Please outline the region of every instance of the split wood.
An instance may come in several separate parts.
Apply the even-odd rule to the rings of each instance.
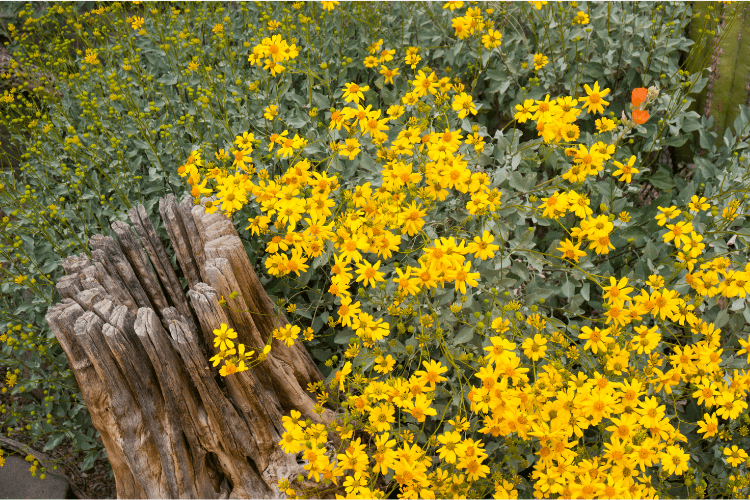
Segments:
[[[305,420],[331,425],[335,415],[329,410],[316,414],[316,403],[305,387],[323,377],[301,342],[288,347],[275,338],[268,358],[251,370],[221,378],[207,360],[216,353],[213,331],[224,323],[238,331],[237,341],[261,353],[273,330],[289,323],[265,292],[231,221],[220,212],[209,214],[189,197],[179,205],[172,194],[160,200],[159,210],[189,292],[185,292],[164,247],[142,205],[127,212],[133,227],[119,220],[111,225],[116,238],[96,234],[90,238],[91,260],[84,253],[63,259],[65,274],[56,285],[62,301],[49,308],[46,318],[68,358],[95,427],[100,431],[114,474],[119,498],[272,498],[284,496],[275,488],[277,481],[307,473],[293,455],[285,455],[278,445],[283,431],[282,416],[297,409]],[[229,298],[233,291],[240,292],[233,300]],[[223,296],[228,307],[219,304]]]

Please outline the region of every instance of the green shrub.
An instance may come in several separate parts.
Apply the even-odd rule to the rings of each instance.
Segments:
[[[372,427],[373,389],[426,380],[415,374],[430,359],[451,370],[424,408],[437,410],[436,419],[419,419],[413,402],[398,407],[392,436],[401,448],[410,441],[427,455],[406,448],[408,465],[425,463],[426,484],[385,473],[386,484],[406,495],[544,494],[573,474],[594,480],[612,433],[605,422],[588,427],[575,447],[575,460],[559,481],[543,459],[544,436],[513,432],[499,439],[481,433],[483,410],[473,398],[481,390],[473,375],[492,365],[484,349],[504,339],[520,348],[516,358],[530,374],[503,380],[509,401],[530,397],[537,404],[527,412],[549,427],[564,386],[584,377],[615,384],[640,379],[667,414],[666,436],[654,442],[659,452],[674,452],[683,467],[642,466],[630,493],[642,496],[738,495],[746,491],[745,464],[736,471],[719,457],[727,445],[747,446],[746,409],[721,423],[719,437],[706,441],[695,430],[712,410],[693,394],[702,382],[691,370],[732,384],[738,402],[747,390],[746,361],[737,354],[747,336],[745,295],[706,266],[727,264],[741,277],[746,263],[747,131],[750,114],[745,107],[722,138],[710,131],[713,121],[686,110],[708,79],[681,69],[691,50],[703,49],[683,34],[692,12],[688,4],[397,4],[142,4],[52,5],[38,13],[25,6],[10,33],[20,75],[30,81],[4,94],[2,116],[13,143],[25,146],[18,177],[7,171],[0,196],[14,219],[4,220],[2,258],[7,264],[2,293],[3,364],[19,373],[11,392],[49,386],[52,401],[31,401],[26,409],[13,409],[5,425],[52,408],[54,422],[36,421],[28,432],[51,448],[68,436],[92,459],[100,452],[63,356],[42,318],[48,305],[56,299],[53,283],[61,275],[60,257],[85,250],[89,235],[104,232],[133,205],[141,202],[151,214],[160,195],[218,195],[218,204],[235,218],[249,254],[270,269],[263,285],[288,309],[333,387],[318,387],[320,401],[345,404],[353,417],[339,429],[343,436],[383,433]],[[426,269],[433,248],[462,240],[480,250],[482,242],[497,245],[494,254],[461,257],[479,276],[454,289],[455,269],[419,284],[417,295],[405,295],[394,280],[406,269]],[[348,292],[331,270],[344,243],[356,236],[375,238],[361,228],[389,232],[397,249],[380,253],[362,241],[363,266],[377,265],[387,281],[368,288],[353,281]],[[433,466],[438,440],[467,425],[470,438],[485,442],[489,470],[464,483],[446,479],[468,471]],[[611,279],[623,290],[632,287],[681,294],[680,313],[641,314],[645,333],[617,318]],[[524,116],[523,108],[552,97],[567,114],[600,88],[611,124],[593,110],[550,122]],[[656,216],[670,210],[698,234],[688,245],[699,253],[671,247]],[[304,236],[315,193],[331,201],[331,237],[310,240]],[[664,362],[689,343],[701,352],[673,388]],[[283,187],[299,187],[291,224],[271,212]],[[356,94],[387,132],[363,134],[370,125],[345,111]],[[348,479],[350,493],[371,494],[378,474],[369,465]],[[611,147],[597,172],[571,172],[600,141]],[[578,215],[574,201],[587,197],[592,217],[608,229],[605,243],[587,237],[585,201]],[[444,132],[462,135],[462,143],[445,158],[427,156]],[[341,324],[341,304],[348,297],[362,308],[353,325]],[[315,447],[290,420],[293,448],[308,453]],[[383,177],[407,166],[419,179],[386,185]],[[437,181],[449,163],[472,182]],[[678,145],[695,152],[689,165],[670,160]],[[586,256],[565,260],[558,248],[573,249],[579,236]],[[654,86],[645,103],[632,106],[632,90]],[[655,339],[653,327],[660,333],[650,350],[635,347],[640,338]],[[410,146],[396,146],[399,131],[418,139]],[[425,82],[435,90],[418,96],[413,82]],[[403,225],[410,206],[418,211],[413,226]],[[594,331],[611,340],[592,350]],[[637,126],[638,116],[646,105],[652,118]],[[327,188],[314,188],[315,175],[324,176]],[[334,466],[320,458],[309,468]],[[349,454],[377,453],[354,446]],[[636,446],[652,431],[641,428]],[[284,55],[273,61],[271,44]],[[292,330],[277,335],[294,342]],[[383,320],[386,329],[366,325]],[[290,252],[277,252],[286,240]],[[627,165],[639,171],[627,177]]]

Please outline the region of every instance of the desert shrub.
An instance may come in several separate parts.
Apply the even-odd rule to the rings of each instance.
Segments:
[[[3,362],[9,369],[7,391],[29,395],[27,408],[13,408],[3,426],[43,413],[26,431],[52,448],[68,436],[93,460],[100,451],[62,353],[42,319],[61,271],[59,257],[86,250],[89,234],[104,232],[136,202],[151,212],[162,194],[214,196],[213,206],[232,217],[270,292],[295,323],[275,334],[289,343],[305,341],[330,382],[313,387],[321,404],[341,409],[337,431],[346,443],[335,457],[324,454],[325,431],[290,416],[282,447],[307,459],[310,479],[333,481],[349,495],[456,496],[713,496],[746,494],[747,403],[746,238],[748,108],[721,138],[711,131],[712,120],[686,110],[707,78],[682,70],[686,56],[706,48],[683,35],[692,13],[688,4],[403,4],[322,2],[307,4],[152,4],[52,5],[38,11],[24,6],[9,34],[17,64],[7,75],[29,79],[3,96],[3,122],[15,143],[25,146],[17,175],[7,171],[0,195],[10,214],[3,222]],[[690,166],[670,161],[673,148],[687,145],[696,153]],[[225,351],[223,375],[245,368],[236,352]],[[27,393],[37,386],[49,391],[42,402]],[[739,15],[740,6],[725,6],[725,16]],[[279,487],[295,495],[293,482]],[[715,31],[716,16],[704,24]]]

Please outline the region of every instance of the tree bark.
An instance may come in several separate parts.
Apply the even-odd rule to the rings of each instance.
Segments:
[[[206,214],[203,206],[193,205],[190,197],[179,205],[172,195],[160,200],[159,210],[189,292],[184,290],[153,225],[141,205],[128,212],[135,231],[123,221],[111,224],[116,238],[95,234],[90,241],[93,263],[83,254],[63,259],[64,275],[56,285],[62,300],[49,308],[46,318],[67,356],[95,426],[100,432],[114,473],[119,498],[274,498],[282,496],[275,484],[286,477],[292,482],[306,472],[293,456],[285,455],[278,446],[283,430],[282,416],[294,409],[313,422],[332,424],[335,415],[329,410],[317,413],[315,400],[306,389],[309,384],[322,380],[322,375],[301,343],[288,347],[271,337],[272,330],[289,322],[264,291],[232,222],[220,213]],[[260,353],[268,342],[273,346],[266,360],[249,370],[221,378],[207,360],[219,350],[213,346],[213,333],[223,322],[238,331],[237,341]],[[229,308],[221,306],[222,297]]]

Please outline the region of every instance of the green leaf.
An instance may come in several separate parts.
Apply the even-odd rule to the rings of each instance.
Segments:
[[[349,341],[353,334],[354,333],[349,330],[340,330],[336,335],[334,339],[334,343],[339,344],[348,344]]]
[[[88,454],[84,460],[81,465],[81,471],[85,471],[93,467],[94,463],[104,449],[100,448],[93,451]]]
[[[571,282],[567,280],[566,280],[564,284],[562,285],[561,290],[562,293],[564,297],[569,298],[570,298],[574,295],[575,291],[575,285]]]
[[[467,343],[473,339],[474,333],[474,329],[469,326],[464,326],[454,338],[454,344],[463,344]]]
[[[660,168],[657,172],[648,178],[650,183],[657,188],[665,190],[669,190],[675,187],[673,180],[672,182],[673,176],[670,172],[669,174],[665,169]]]
[[[586,284],[585,282],[581,289],[581,296],[587,301],[591,300],[590,299],[590,284],[587,282]]]
[[[63,433],[58,433],[48,440],[43,449],[43,451],[47,451],[51,450],[55,448],[65,439],[66,435]]]

